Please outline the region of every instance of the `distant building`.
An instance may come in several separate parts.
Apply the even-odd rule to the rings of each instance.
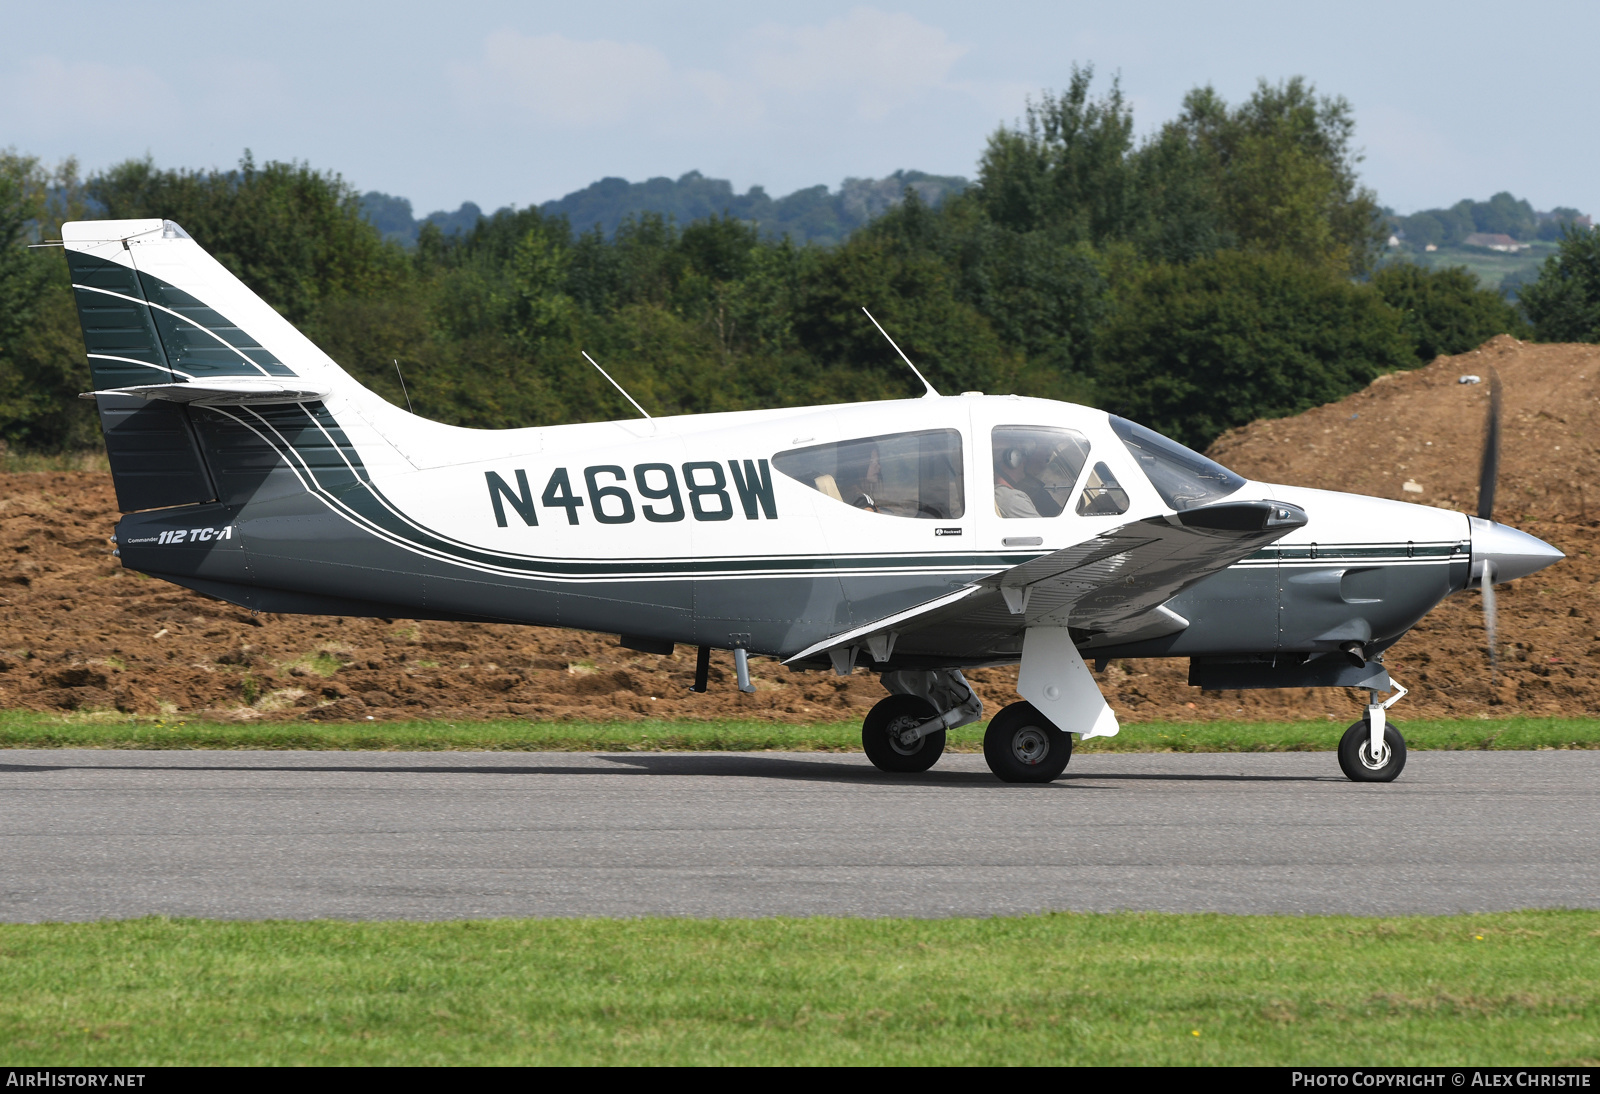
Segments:
[[[1520,242],[1506,234],[1500,233],[1473,233],[1466,236],[1463,242],[1465,246],[1478,247],[1505,253],[1514,253],[1528,248],[1530,244]]]
[[[1401,241],[1397,235],[1392,234],[1388,237],[1387,246],[1390,248],[1398,248]]]
[[[1439,249],[1436,244],[1429,243],[1425,245],[1424,252],[1435,252]]]

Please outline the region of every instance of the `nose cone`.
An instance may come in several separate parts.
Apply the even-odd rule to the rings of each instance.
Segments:
[[[1493,581],[1504,582],[1534,573],[1565,557],[1564,553],[1541,540],[1517,529],[1473,516],[1470,520],[1471,529],[1472,559],[1471,578],[1475,581],[1480,579],[1485,561],[1493,564]]]

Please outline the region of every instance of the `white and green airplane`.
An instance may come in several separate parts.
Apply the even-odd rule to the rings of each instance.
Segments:
[[[413,415],[367,390],[169,220],[68,222],[62,233],[120,508],[115,540],[123,565],[250,609],[272,612],[486,621],[616,632],[627,648],[666,653],[679,643],[700,647],[696,688],[704,689],[710,651],[731,650],[744,689],[750,653],[777,658],[794,669],[877,672],[888,694],[863,721],[866,756],[885,772],[922,772],[942,755],[947,729],[977,721],[984,710],[962,670],[1020,662],[1019,700],[998,711],[984,737],[989,767],[1006,782],[1049,782],[1066,768],[1073,740],[1119,731],[1086,662],[1125,657],[1189,657],[1192,683],[1208,688],[1361,687],[1372,701],[1339,747],[1341,768],[1354,781],[1391,781],[1405,765],[1405,744],[1384,711],[1404,692],[1389,679],[1382,653],[1451,591],[1530,574],[1563,556],[1548,544],[1491,520],[1494,459],[1487,459],[1481,515],[1247,480],[1146,428],[1090,407],[975,392],[880,402],[498,430],[457,428]]]

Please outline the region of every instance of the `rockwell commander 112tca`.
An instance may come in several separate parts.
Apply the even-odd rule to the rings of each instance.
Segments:
[[[1479,516],[1361,496],[1249,481],[1142,426],[1091,408],[1038,399],[972,394],[881,402],[499,430],[458,428],[413,416],[363,387],[169,220],[68,222],[63,236],[120,510],[115,539],[124,566],[257,611],[529,624],[614,632],[629,649],[668,653],[677,642],[699,647],[696,688],[704,690],[710,650],[731,650],[744,689],[752,653],[801,669],[876,671],[889,694],[864,718],[863,747],[883,771],[924,771],[942,755],[947,730],[980,719],[984,706],[962,676],[967,668],[1020,662],[1019,701],[998,711],[984,737],[988,765],[1006,782],[1051,781],[1066,767],[1075,733],[1086,739],[1119,731],[1085,661],[1127,657],[1189,657],[1192,684],[1213,689],[1342,686],[1368,689],[1372,703],[1340,744],[1340,766],[1353,781],[1391,781],[1405,763],[1404,742],[1384,713],[1403,690],[1389,680],[1382,653],[1449,592],[1533,573],[1562,556],[1546,543],[1488,519],[1495,460],[1488,458]]]

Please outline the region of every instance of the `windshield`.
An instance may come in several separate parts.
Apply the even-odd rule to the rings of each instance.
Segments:
[[[1145,427],[1112,414],[1110,421],[1112,429],[1124,443],[1164,502],[1174,510],[1186,510],[1218,500],[1238,490],[1246,480],[1215,462]]]

